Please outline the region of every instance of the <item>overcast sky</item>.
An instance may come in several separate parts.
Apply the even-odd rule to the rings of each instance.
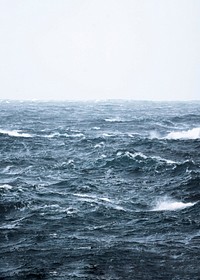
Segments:
[[[200,99],[200,0],[195,0],[0,0],[0,99],[96,99],[119,98],[149,100],[194,100]]]

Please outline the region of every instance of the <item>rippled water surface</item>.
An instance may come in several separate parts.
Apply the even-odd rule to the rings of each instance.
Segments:
[[[114,279],[165,279],[174,280],[199,279],[200,271],[200,142],[200,103],[174,103],[113,101],[101,102],[13,102],[0,101],[0,279]]]

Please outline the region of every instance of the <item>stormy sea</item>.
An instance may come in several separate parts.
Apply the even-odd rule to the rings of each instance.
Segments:
[[[123,101],[69,102],[11,101],[1,100],[0,105],[0,280],[39,279],[76,279],[135,280],[139,279],[192,280],[200,279],[200,102],[157,102]]]

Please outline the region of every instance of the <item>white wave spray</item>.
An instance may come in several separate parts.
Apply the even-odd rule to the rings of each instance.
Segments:
[[[191,202],[186,203],[179,201],[174,200],[169,198],[163,198],[159,200],[158,200],[155,206],[151,211],[173,211],[185,209],[185,208],[190,207],[196,204],[196,202],[191,203]]]
[[[6,130],[0,129],[0,133],[3,134],[4,134],[14,137],[31,137],[33,136],[27,133],[24,133],[18,130]]]
[[[198,127],[196,128],[191,129],[184,131],[173,131],[168,134],[165,138],[168,139],[175,139],[173,140],[182,139],[196,139],[200,138],[200,127]]]

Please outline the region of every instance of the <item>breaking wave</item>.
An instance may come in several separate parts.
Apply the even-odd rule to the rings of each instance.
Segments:
[[[6,130],[0,129],[0,134],[5,134],[12,137],[26,137],[24,138],[32,137],[32,135],[27,133],[24,133],[19,130]]]
[[[114,118],[106,118],[105,121],[108,122],[123,122],[124,120],[118,117]]]
[[[151,211],[173,211],[185,209],[185,208],[194,206],[197,203],[195,202],[191,202],[185,203],[180,201],[176,201],[172,199],[166,198],[158,200],[155,206]]]
[[[165,138],[168,139],[175,139],[173,140],[182,139],[199,139],[200,137],[200,127],[196,127],[198,128],[195,128],[183,131],[173,131],[168,134]]]

